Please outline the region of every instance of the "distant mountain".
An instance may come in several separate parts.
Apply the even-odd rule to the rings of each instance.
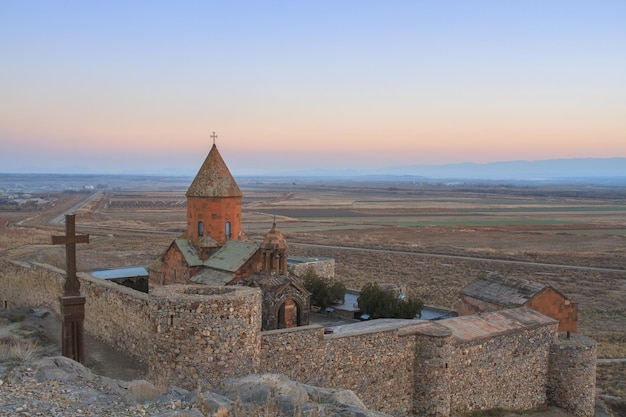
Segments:
[[[577,158],[575,159],[557,159],[533,161],[509,161],[478,164],[479,163],[465,163],[441,165],[417,165],[390,167],[385,170],[388,174],[399,175],[414,175],[435,178],[488,179],[548,180],[586,178],[609,178],[626,177],[626,158]]]
[[[415,165],[392,166],[365,170],[351,170],[313,169],[276,174],[280,176],[313,177],[341,177],[346,178],[365,177],[379,177],[396,176],[431,179],[462,179],[485,180],[560,180],[593,179],[619,179],[626,182],[626,158],[591,158],[557,159],[530,161],[521,160],[486,163],[465,163],[434,165],[421,164]]]

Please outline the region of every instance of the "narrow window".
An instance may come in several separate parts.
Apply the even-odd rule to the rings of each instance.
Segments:
[[[231,225],[230,221],[227,221],[225,225],[226,237],[229,238],[231,237]]]
[[[173,282],[176,282],[176,269],[174,269],[173,272]]]
[[[204,230],[203,223],[204,222],[200,221],[198,223],[198,236],[201,237],[203,236]]]

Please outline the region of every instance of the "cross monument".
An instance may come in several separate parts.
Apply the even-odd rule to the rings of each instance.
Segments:
[[[61,313],[63,321],[62,326],[62,355],[70,358],[83,364],[85,359],[84,350],[84,313],[85,297],[80,295],[80,284],[76,275],[76,243],[89,243],[89,235],[75,235],[75,215],[68,213],[65,217],[65,222],[66,232],[65,236],[52,236],[52,244],[65,244],[66,248],[66,278],[64,286],[64,293],[59,297],[61,306]]]

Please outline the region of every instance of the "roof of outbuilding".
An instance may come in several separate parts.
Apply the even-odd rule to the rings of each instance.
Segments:
[[[186,194],[187,197],[241,197],[242,193],[221,156],[214,143],[209,153],[189,188]]]
[[[462,289],[461,294],[475,298],[484,301],[500,305],[506,307],[517,307],[522,306],[527,302],[548,288],[547,285],[533,281],[521,278],[506,276],[494,273],[490,273],[482,278],[475,280]]]
[[[90,275],[103,279],[133,278],[136,277],[147,277],[149,274],[145,267],[126,267],[124,268],[119,268],[100,270],[92,271]]]
[[[521,308],[509,309],[475,315],[470,315],[433,322],[435,325],[444,327],[450,330],[452,333],[453,342],[460,343],[489,338],[512,331],[524,328],[528,329],[558,323],[558,321],[540,313],[530,308],[523,307]]]

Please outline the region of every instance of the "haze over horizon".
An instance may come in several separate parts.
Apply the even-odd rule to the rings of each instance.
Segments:
[[[354,170],[363,172],[388,167],[529,160],[626,157],[626,24],[626,2],[538,1],[516,2],[478,1],[415,2],[405,1],[377,2],[134,2],[26,1],[0,3],[0,172],[79,173],[195,173],[210,149],[212,131],[218,133],[217,144],[233,175],[280,173],[308,170]]]

